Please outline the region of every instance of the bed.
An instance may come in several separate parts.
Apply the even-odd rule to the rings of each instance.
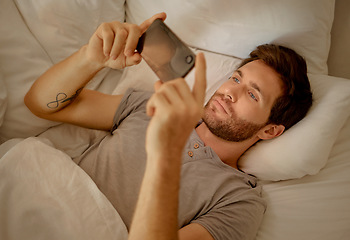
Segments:
[[[266,0],[241,1],[237,0],[182,0],[176,1],[138,0],[59,0],[1,0],[0,5],[0,200],[0,239],[127,239],[127,230],[118,213],[85,172],[70,160],[80,155],[95,141],[109,133],[38,119],[23,104],[23,97],[37,77],[54,64],[68,56],[85,44],[100,22],[119,20],[138,24],[155,13],[165,11],[168,16],[166,22],[174,32],[196,51],[205,52],[208,69],[207,100],[219,85],[255,46],[266,43],[276,43],[291,47],[305,57],[314,98],[313,107],[304,119],[277,139],[259,143],[244,154],[239,163],[241,169],[259,178],[268,207],[255,240],[305,239],[332,240],[350,239],[350,62],[350,5],[348,0],[296,0],[292,1]],[[111,94],[121,93],[131,86],[140,89],[152,90],[156,77],[145,63],[141,61],[139,65],[123,70],[105,69],[98,73],[87,87]],[[193,71],[186,78],[190,87],[194,80]]]

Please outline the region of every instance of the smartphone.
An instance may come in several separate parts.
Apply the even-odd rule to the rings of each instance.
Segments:
[[[189,73],[194,66],[195,60],[195,54],[176,36],[162,20],[156,19],[141,37],[139,40],[136,50],[140,53],[142,57],[159,78],[163,82],[175,79],[175,78],[184,77]]]

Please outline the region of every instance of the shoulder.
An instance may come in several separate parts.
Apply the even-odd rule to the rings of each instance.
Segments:
[[[183,185],[187,190],[184,194],[187,198],[196,199],[190,206],[195,208],[194,204],[203,207],[198,213],[196,217],[189,223],[196,223],[202,226],[216,239],[254,239],[263,217],[266,207],[266,203],[262,196],[262,188],[258,183],[256,178],[222,163],[214,154],[212,157],[199,160],[194,160],[186,162],[185,170]],[[191,209],[186,209],[186,213],[191,212]],[[210,150],[206,149],[207,153]]]
[[[215,197],[215,202],[208,212],[205,213],[190,223],[196,223],[201,225],[216,239],[228,239],[232,240],[237,239],[241,240],[244,239],[254,239],[261,223],[266,209],[266,203],[261,194],[261,186],[248,186],[246,181],[240,180],[238,185],[236,181],[228,181],[223,184],[225,185],[234,184],[231,189],[228,187],[219,187]]]
[[[131,88],[127,89],[123,96],[119,105],[119,106],[114,114],[113,122],[113,126],[111,130],[112,133],[121,123],[126,118],[132,114],[139,113],[141,113],[144,117],[148,119],[145,113],[146,111],[145,109],[148,101],[150,97],[151,97],[153,93],[152,92],[142,91]]]

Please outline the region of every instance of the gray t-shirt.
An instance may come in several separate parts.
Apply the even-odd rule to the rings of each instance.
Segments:
[[[254,239],[267,206],[261,197],[261,187],[257,185],[257,179],[223,163],[209,146],[205,146],[194,129],[184,150],[181,176],[178,219],[180,228],[193,222],[200,224],[208,230],[215,239]],[[107,136],[92,145],[81,157],[74,159],[91,177],[117,210],[129,230],[139,191],[145,168],[146,159],[145,144],[145,134],[150,119],[146,114],[145,106],[152,93],[140,92],[129,89],[126,93],[115,115],[113,134]]]

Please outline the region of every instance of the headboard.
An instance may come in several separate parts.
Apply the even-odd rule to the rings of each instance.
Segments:
[[[350,79],[350,62],[349,58],[350,54],[350,0],[336,0],[335,5],[335,11],[334,20],[331,33],[331,46],[328,61],[328,65],[329,75],[338,77],[342,77]]]

